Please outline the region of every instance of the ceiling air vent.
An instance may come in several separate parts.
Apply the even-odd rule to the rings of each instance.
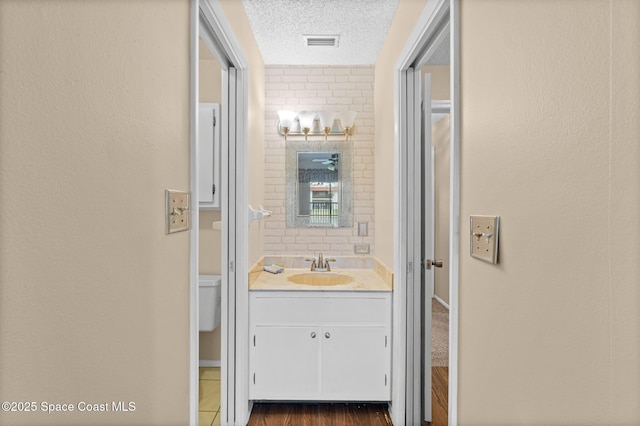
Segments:
[[[338,47],[339,43],[339,35],[303,35],[304,45],[308,47]]]

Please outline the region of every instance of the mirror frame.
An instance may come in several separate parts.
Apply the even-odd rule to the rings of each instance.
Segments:
[[[286,183],[285,187],[286,199],[286,228],[324,228],[353,227],[353,159],[353,149],[351,141],[326,141],[322,140],[296,141],[287,140],[285,148]],[[311,223],[309,216],[301,216],[297,215],[298,209],[298,156],[300,152],[339,153],[338,172],[340,184],[340,204],[337,224],[315,224]]]

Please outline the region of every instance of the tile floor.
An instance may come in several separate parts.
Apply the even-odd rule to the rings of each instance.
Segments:
[[[221,392],[220,385],[220,368],[201,367],[199,370],[199,417],[198,426],[220,426],[220,396]]]

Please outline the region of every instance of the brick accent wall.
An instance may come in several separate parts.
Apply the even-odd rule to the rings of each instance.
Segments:
[[[354,244],[370,244],[370,256],[374,255],[374,107],[374,66],[336,67],[266,66],[265,139],[265,209],[272,210],[273,215],[265,220],[265,255],[310,255],[321,252],[327,256],[354,256]],[[352,138],[353,148],[353,188],[354,226],[350,228],[287,228],[285,214],[285,143],[282,136],[277,133],[277,111],[282,109],[319,111],[326,109],[338,111],[353,110],[358,112],[355,123],[357,130]],[[368,236],[360,238],[357,234],[358,221],[368,222]]]

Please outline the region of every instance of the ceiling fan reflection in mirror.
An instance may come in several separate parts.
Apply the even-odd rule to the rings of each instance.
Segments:
[[[330,158],[322,159],[318,158],[311,160],[314,162],[320,162],[324,165],[327,165],[329,170],[334,171],[336,170],[336,166],[339,160],[339,156],[338,152],[333,154],[332,153]]]

